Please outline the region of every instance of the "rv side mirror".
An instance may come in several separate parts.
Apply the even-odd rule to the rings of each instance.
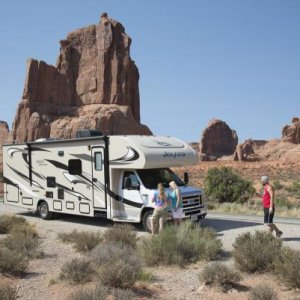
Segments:
[[[184,183],[187,184],[188,184],[189,180],[189,174],[186,172],[184,172]]]
[[[124,188],[128,189],[132,187],[132,182],[130,177],[126,177],[124,181]]]

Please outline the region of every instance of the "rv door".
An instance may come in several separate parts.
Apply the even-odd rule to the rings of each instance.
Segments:
[[[93,147],[92,150],[92,160],[93,164],[92,169],[93,194],[93,204],[94,208],[99,209],[106,209],[107,207],[106,197],[105,178],[104,156],[104,147]]]

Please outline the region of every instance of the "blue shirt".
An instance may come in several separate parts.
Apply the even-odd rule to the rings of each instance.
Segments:
[[[176,209],[177,203],[177,199],[178,201],[177,197],[176,190],[173,190],[170,194],[171,199],[172,203],[172,209]],[[182,208],[183,207],[182,202],[181,200],[178,207],[178,208]]]

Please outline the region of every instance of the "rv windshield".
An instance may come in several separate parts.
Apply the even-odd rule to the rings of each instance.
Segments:
[[[171,170],[168,168],[163,168],[161,169],[149,169],[137,170],[137,172],[141,180],[146,188],[151,189],[156,189],[158,183],[163,183],[164,187],[169,187],[169,182],[171,181],[175,181],[178,186],[183,186],[184,184],[180,178]]]

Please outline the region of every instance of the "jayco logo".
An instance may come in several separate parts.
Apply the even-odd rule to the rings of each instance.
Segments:
[[[163,157],[167,158],[168,157],[176,158],[177,157],[185,157],[185,153],[183,152],[169,152],[165,151],[163,155]]]

